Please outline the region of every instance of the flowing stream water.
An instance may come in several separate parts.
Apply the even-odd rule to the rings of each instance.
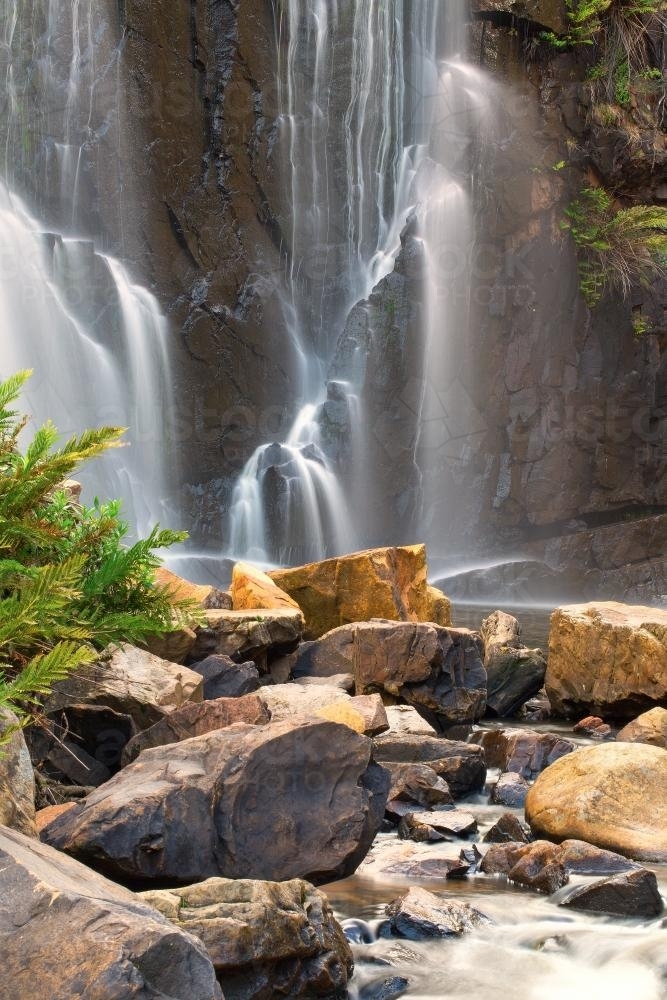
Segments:
[[[286,441],[263,444],[249,460],[238,481],[233,498],[230,525],[230,554],[283,563],[349,551],[361,544],[359,511],[372,493],[372,470],[367,463],[363,352],[351,360],[345,380],[329,377],[332,358],[351,311],[393,270],[406,226],[411,223],[423,253],[422,321],[423,361],[415,405],[417,430],[413,460],[420,471],[424,529],[435,536],[444,530],[447,498],[442,491],[442,466],[465,459],[465,443],[472,428],[463,424],[450,348],[453,338],[466,336],[470,252],[474,240],[470,175],[471,147],[492,118],[494,86],[477,70],[465,62],[466,0],[386,0],[282,0],[276,7],[282,169],[287,198],[282,230],[287,234],[282,310],[302,366],[299,393],[304,405]],[[326,404],[347,407],[349,426],[348,478],[322,438],[320,415]]]
[[[26,397],[36,425],[50,418],[65,436],[105,423],[128,428],[127,447],[113,451],[95,464],[87,494],[124,499],[123,513],[142,534],[157,520],[164,520],[169,460],[164,427],[170,399],[167,325],[154,296],[134,282],[121,261],[99,250],[94,218],[94,196],[86,179],[91,169],[86,154],[97,133],[107,131],[116,112],[116,102],[102,113],[101,121],[94,116],[96,90],[105,78],[114,77],[121,51],[116,37],[105,62],[100,58],[101,38],[113,28],[100,3],[90,0],[0,0],[0,46],[6,100],[0,118],[5,156],[0,162],[0,373],[4,376],[24,367],[35,370]]]

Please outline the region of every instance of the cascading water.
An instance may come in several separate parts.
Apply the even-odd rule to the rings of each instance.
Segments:
[[[447,499],[441,484],[446,468],[462,451],[451,402],[457,390],[449,344],[453,334],[464,337],[468,319],[465,290],[469,285],[469,254],[474,240],[469,177],[471,143],[488,103],[488,83],[460,59],[465,50],[466,6],[464,2],[389,0],[381,5],[368,0],[281,0],[276,5],[282,169],[290,199],[280,223],[286,240],[283,314],[301,361],[300,397],[304,408],[286,442],[263,445],[249,460],[234,490],[230,523],[230,555],[284,563],[322,557],[365,544],[364,525],[373,483],[366,410],[368,353],[357,345],[340,365],[340,339],[352,313],[393,270],[409,220],[422,250],[421,335],[423,354],[414,417],[413,453],[421,496],[422,531],[442,534]],[[321,430],[333,410],[346,441],[334,441]],[[463,268],[455,271],[445,265],[446,248],[464,256]]]
[[[1,47],[7,98],[4,116],[4,182],[0,179],[0,319],[2,326],[0,369],[3,375],[27,366],[35,371],[27,396],[36,422],[51,418],[62,433],[73,433],[103,423],[128,427],[128,447],[108,454],[96,466],[90,487],[101,496],[121,496],[125,513],[141,533],[164,515],[166,493],[165,421],[169,412],[169,376],[166,323],[152,294],[134,283],[118,259],[97,251],[93,239],[95,194],[84,152],[93,137],[94,95],[102,77],[112,75],[121,50],[112,50],[104,67],[95,65],[101,27],[109,28],[95,0],[35,0],[31,3],[2,0]],[[104,132],[116,111],[110,106],[96,127]],[[41,222],[16,191],[23,190],[45,220]]]

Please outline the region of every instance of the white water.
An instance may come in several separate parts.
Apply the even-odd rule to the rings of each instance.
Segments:
[[[420,473],[423,534],[441,538],[447,515],[446,478],[467,455],[471,429],[451,349],[452,338],[466,336],[473,230],[470,185],[471,144],[488,123],[491,85],[464,61],[467,7],[463,0],[407,2],[403,0],[287,0],[277,5],[278,91],[281,114],[284,183],[290,194],[281,227],[288,238],[282,310],[300,363],[299,399],[303,408],[286,443],[262,445],[249,460],[234,490],[230,523],[230,556],[246,555],[263,562],[320,558],[363,545],[361,507],[368,507],[373,478],[364,415],[365,356],[353,360],[346,387],[349,433],[345,480],[337,457],[320,438],[318,414],[327,399],[326,371],[349,314],[394,267],[407,221],[412,215],[425,252],[422,311],[423,366],[415,412],[414,463]],[[270,497],[277,481],[283,496],[282,506]]]
[[[103,12],[94,0],[0,1],[2,24],[0,43],[8,102],[4,119],[4,179],[0,176],[0,374],[5,376],[21,368],[35,369],[28,386],[26,404],[37,425],[50,417],[64,436],[104,423],[128,428],[125,447],[111,452],[82,475],[88,496],[123,498],[123,515],[143,534],[166,513],[168,450],[167,430],[171,398],[166,323],[153,296],[134,282],[119,259],[97,251],[93,237],[89,196],[83,192],[82,163],[91,132],[96,88],[102,71],[94,59],[101,42],[94,34]],[[30,191],[39,208],[30,207],[16,192],[20,188]],[[42,199],[48,206],[48,223],[39,218]],[[117,49],[103,72],[120,57]],[[44,183],[35,184],[35,169]]]

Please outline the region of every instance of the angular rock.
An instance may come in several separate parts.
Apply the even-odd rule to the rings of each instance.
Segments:
[[[227,656],[238,663],[253,659],[261,672],[266,672],[269,654],[277,656],[291,651],[296,648],[303,635],[303,618],[300,612],[290,609],[279,608],[265,611],[210,611],[206,613],[207,624],[197,628],[197,639],[190,658],[192,662],[198,662],[215,654]]]
[[[439,589],[434,586],[427,585],[427,608],[425,612],[425,620],[434,624],[446,627],[451,626],[452,622],[451,612],[452,608],[450,599]]]
[[[350,705],[353,698],[340,688],[327,684],[311,686],[305,686],[294,683],[276,685],[266,685],[259,690],[257,694],[269,711],[274,721],[294,719],[304,716],[312,716],[324,708],[339,704]]]
[[[562,861],[559,846],[543,841],[539,841],[528,845],[526,850],[517,860],[508,873],[509,880],[547,894],[551,894],[566,884],[569,877]]]
[[[611,602],[560,607],[552,614],[549,646],[549,661],[545,685],[549,699],[555,712],[562,715],[580,717],[584,714],[594,714],[613,719],[628,719],[667,700],[667,610]]]
[[[413,830],[424,826],[434,830],[442,839],[457,838],[467,836],[477,831],[477,822],[472,814],[456,809],[441,809],[430,812],[416,812],[405,814],[399,826],[399,836],[403,839],[421,839],[413,835]]]
[[[659,891],[656,874],[643,868],[635,871],[618,874],[591,884],[577,887],[562,900],[559,905],[565,907],[592,913],[598,913],[624,917],[632,917],[648,919],[658,916],[663,912],[664,904]]]
[[[178,929],[141,899],[59,852],[3,827],[0,831],[0,948],[3,971],[2,1000],[39,1000],[78,997],[102,1000],[117,998],[133,1000],[223,1000],[212,964],[200,940]]]
[[[193,601],[204,609],[231,609],[232,605],[230,595],[210,585],[201,585],[193,584],[164,567],[159,567],[155,572],[155,581],[158,586],[168,587],[172,598],[176,601]]]
[[[503,772],[515,772],[528,779],[533,778],[558,759],[576,749],[576,744],[549,733],[538,733],[531,730],[516,729],[488,730],[473,734],[472,741],[483,748],[488,767],[498,767]]]
[[[259,671],[253,662],[235,663],[230,657],[217,654],[213,654],[198,662],[192,664],[190,669],[200,675],[203,679],[203,695],[205,699],[212,700],[224,697],[239,697],[256,691],[260,686]]]
[[[487,714],[500,718],[509,716],[519,710],[523,704],[539,692],[543,685],[546,671],[546,660],[541,650],[525,648],[520,641],[521,629],[516,619],[501,611],[496,611],[482,622],[481,632],[484,643],[484,666],[487,672]]]
[[[438,734],[435,728],[421,716],[419,712],[412,706],[401,704],[385,706],[391,734],[398,734],[426,736],[437,736]]]
[[[479,866],[479,871],[484,874],[491,875],[501,874],[508,875],[511,870],[530,846],[521,841],[512,843],[502,843],[492,844],[483,857]]]
[[[616,736],[617,742],[642,743],[667,749],[667,709],[660,707],[655,707],[637,717],[621,729]]]
[[[391,931],[397,936],[415,941],[454,936],[460,936],[483,924],[488,923],[488,919],[484,914],[465,903],[447,900],[421,888],[411,887],[405,895],[396,899],[386,907],[386,913],[390,920]]]
[[[230,726],[236,723],[245,723],[249,725],[265,725],[271,720],[271,715],[264,703],[256,693],[236,698],[225,698],[199,703],[186,704],[148,729],[138,734],[125,745],[122,756],[122,766],[125,767],[137,758],[141,752],[147,749],[167,745]]]
[[[83,667],[65,680],[57,683],[45,704],[46,714],[52,714],[75,705],[101,706],[131,717],[139,729],[147,728],[188,701],[202,701],[203,686],[201,677],[188,668],[170,663],[128,644],[123,644],[117,647],[110,647],[97,662]]]
[[[171,632],[153,635],[140,644],[140,648],[144,649],[151,654],[169,662],[177,664],[183,664],[189,659],[196,642],[196,633],[192,628],[184,626]]]
[[[243,611],[257,609],[285,609],[301,613],[300,607],[289,595],[279,588],[276,584],[266,573],[247,563],[240,562],[235,564],[233,570],[231,588],[232,606],[234,611]]]
[[[371,760],[371,742],[345,727],[321,720],[296,721],[274,722],[258,727],[239,724],[181,742],[143,752],[140,757],[81,803],[52,822],[41,834],[48,843],[121,879],[193,882],[216,876],[284,880],[299,876],[321,883],[350,875],[366,854],[382,822],[390,776]]]
[[[575,840],[565,840],[561,845],[561,860],[569,874],[586,875],[610,875],[633,870],[638,870],[641,866],[618,853],[598,848],[583,841]]]
[[[415,811],[415,807],[428,808],[438,805],[452,804],[453,799],[447,783],[429,766],[424,764],[409,764],[385,763],[384,767],[390,772],[391,782],[386,810],[388,816],[395,820],[409,812]]]
[[[312,686],[330,686],[338,688],[348,694],[353,695],[355,686],[353,674],[335,674],[329,677],[316,677],[306,676],[294,678],[294,683],[305,687]],[[276,683],[285,683],[281,682],[276,681]]]
[[[316,713],[318,717],[347,725],[355,731],[371,737],[379,735],[389,729],[386,713],[380,695],[359,695],[352,698],[348,703],[336,702],[318,709]]]
[[[397,621],[430,621],[432,613],[442,615],[442,611],[428,591],[425,547],[421,545],[403,547],[374,549],[295,568],[272,571],[270,575],[276,584],[293,598],[303,611],[306,621],[305,639],[316,639],[342,625],[379,618]]]
[[[578,735],[582,735],[594,739],[605,739],[610,737],[612,732],[611,727],[600,718],[596,716],[587,716],[573,726],[573,732]]]
[[[172,890],[155,890],[142,893],[141,897],[183,931],[196,935],[203,943],[213,963],[227,1000],[243,997],[285,996],[299,998],[344,996],[353,967],[352,953],[343,931],[334,916],[326,896],[307,882],[294,880],[279,883],[214,878],[199,884]]]
[[[357,694],[381,691],[417,707],[434,713],[443,727],[476,721],[484,713],[486,688],[486,673],[481,661],[478,637],[467,630],[447,628],[421,623],[397,623],[385,621],[374,621],[357,625],[354,634],[354,671]]]
[[[641,861],[667,862],[667,750],[642,744],[606,743],[581,749],[557,761],[539,776],[526,798],[526,817],[534,833],[557,840],[578,839]]]
[[[406,734],[394,734],[390,732],[374,739],[375,757],[379,762],[404,763],[426,763],[441,777],[446,781],[454,797],[460,797],[483,788],[486,780],[486,765],[483,751],[480,747],[458,741],[448,740],[444,738]]]
[[[397,832],[400,839],[405,840],[410,840],[416,843],[440,842],[449,839],[446,835],[429,824],[417,819],[413,813],[407,813],[400,820]]]
[[[55,819],[74,806],[75,802],[66,802],[41,809],[36,812],[35,823],[38,834]]]
[[[505,806],[509,808],[523,808],[529,787],[528,781],[516,772],[505,772],[500,775],[498,780],[491,790],[490,799],[491,803]]]
[[[0,743],[0,824],[32,837],[38,836],[35,821],[35,783],[33,767],[27,745],[17,716],[7,710],[1,710],[0,715],[0,736],[5,736],[5,740]],[[18,727],[10,735],[6,735],[13,727]]]
[[[353,672],[355,625],[344,625],[325,634],[317,640],[302,643],[295,652],[292,670],[294,677],[328,677],[336,674]]]
[[[529,843],[532,839],[529,828],[518,819],[518,817],[511,813],[505,813],[498,820],[489,830],[482,840],[486,843],[519,843],[517,842]]]

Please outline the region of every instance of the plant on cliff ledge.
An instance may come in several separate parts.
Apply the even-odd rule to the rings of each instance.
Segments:
[[[566,210],[567,220],[562,223],[563,229],[570,232],[577,246],[581,291],[590,307],[597,305],[608,288],[617,288],[626,297],[634,283],[647,284],[659,276],[667,276],[667,209],[650,205],[640,205],[618,210],[614,206],[613,198],[602,188],[586,188]]]
[[[148,538],[127,547],[122,544],[128,527],[119,517],[119,503],[84,507],[77,503],[61,484],[79,465],[118,445],[122,429],[107,427],[87,431],[59,446],[57,431],[50,422],[38,429],[22,452],[19,439],[27,421],[12,408],[29,373],[22,372],[0,383],[0,708],[10,708],[26,721],[55,682],[96,657],[97,651],[112,641],[138,642],[171,630],[192,617],[193,609],[187,602],[172,602],[168,588],[154,585],[154,572],[159,563],[155,550],[185,539],[184,533],[154,529]]]

